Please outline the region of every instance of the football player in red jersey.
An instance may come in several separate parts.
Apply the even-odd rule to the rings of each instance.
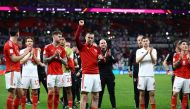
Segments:
[[[44,54],[44,62],[47,63],[48,67],[47,74],[47,78],[48,96],[48,109],[52,109],[52,105],[54,102],[54,109],[56,109],[58,108],[59,100],[59,96],[60,88],[63,87],[63,75],[62,64],[67,64],[67,62],[66,53],[64,48],[60,46],[60,38],[62,37],[62,33],[59,31],[55,31],[52,33],[53,41],[52,43],[45,46],[43,56]]]
[[[182,109],[186,109],[187,108],[188,100],[188,95],[190,91],[189,87],[190,85],[190,55],[188,51],[188,42],[184,40],[183,40],[179,43],[181,50],[181,51],[177,53],[174,54],[173,59],[173,67],[175,68],[174,75],[175,73],[175,78],[173,86],[173,94],[171,100],[171,109],[176,109],[177,101],[177,97],[181,89],[183,90],[182,107]]]
[[[75,34],[75,39],[77,47],[78,48],[81,59],[82,65],[82,76],[81,87],[81,91],[82,95],[81,96],[80,109],[84,109],[86,108],[86,104],[88,99],[88,93],[90,93],[92,94],[92,98],[91,109],[97,109],[98,107],[99,93],[101,90],[101,83],[100,78],[98,65],[98,61],[103,61],[104,59],[101,53],[101,50],[95,46],[93,45],[94,39],[94,34],[92,33],[87,33],[85,37],[86,43],[84,44],[82,44],[79,37],[80,37],[80,33],[84,25],[84,21],[82,20],[80,20],[79,23],[79,25]]]
[[[22,96],[22,88],[21,90],[22,81],[21,83],[20,60],[22,59],[28,54],[30,53],[31,49],[31,47],[26,48],[23,54],[21,56],[19,52],[19,47],[17,43],[17,40],[19,36],[19,30],[16,28],[11,28],[9,32],[10,38],[5,44],[4,47],[4,55],[6,62],[6,69],[5,73],[6,89],[8,90],[9,94],[6,102],[7,108],[8,109],[18,109],[20,101],[20,99]],[[15,96],[16,93],[16,98],[14,99]],[[14,103],[13,103],[13,99],[14,101]],[[15,105],[13,107],[13,104]]]

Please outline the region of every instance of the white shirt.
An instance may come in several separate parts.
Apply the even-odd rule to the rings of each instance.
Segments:
[[[143,59],[140,63],[139,61],[139,71],[138,76],[154,76],[154,64],[152,63],[150,54],[148,53]],[[143,48],[141,48],[137,50],[136,53],[136,59],[138,59],[147,53],[147,50]],[[152,49],[152,54],[154,59],[157,59],[157,53],[156,49]]]
[[[37,65],[32,62],[32,56],[25,62],[27,63],[22,64],[22,76],[38,76],[38,74]],[[40,59],[40,52],[38,49],[37,55],[37,59],[41,60]],[[20,54],[23,54],[25,50],[26,49],[22,49],[20,52]]]

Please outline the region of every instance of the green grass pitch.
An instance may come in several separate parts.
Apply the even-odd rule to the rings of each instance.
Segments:
[[[116,75],[116,81],[115,79],[116,85],[115,89],[116,95],[116,101],[117,109],[134,109],[134,97],[132,78],[128,77],[128,75]],[[171,77],[166,75],[157,75],[155,76],[156,78],[156,101],[157,109],[170,109],[170,105],[171,89]],[[5,88],[5,83],[4,76],[0,76],[0,109],[6,109],[6,103],[5,105],[7,94],[7,92]],[[41,89],[40,102],[38,106],[38,109],[47,109],[47,95],[43,87],[43,85]],[[102,109],[111,109],[111,105],[109,100],[109,96],[107,91],[106,89],[103,98]],[[28,106],[27,104],[27,109],[32,109],[32,106]],[[62,109],[62,104],[59,104],[59,109]],[[150,107],[149,105],[149,109],[151,109]]]

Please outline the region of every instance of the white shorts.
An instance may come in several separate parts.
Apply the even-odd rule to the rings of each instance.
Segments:
[[[84,74],[82,75],[81,86],[81,91],[88,92],[100,92],[102,90],[101,86],[100,75],[98,74]]]
[[[72,86],[72,83],[71,72],[69,73],[63,73],[63,87],[68,87]]]
[[[190,79],[187,79],[175,76],[173,87],[173,91],[176,92],[180,92],[181,88],[183,92],[184,93],[190,93],[190,86],[189,88],[190,84]]]
[[[144,76],[139,76],[138,80],[138,84],[137,88],[140,90],[144,90],[147,89],[147,91],[154,91],[155,89],[155,78],[152,76],[148,77],[146,76],[142,77]]]
[[[55,86],[58,87],[63,87],[63,75],[47,75],[47,87],[50,88],[54,88]]]
[[[30,87],[32,89],[39,89],[40,87],[39,82],[39,78],[35,76],[26,76],[22,77],[22,88],[24,89],[28,89]]]
[[[6,89],[15,88],[22,88],[21,74],[20,72],[14,72],[16,71],[12,72],[5,73],[5,79],[6,85]]]

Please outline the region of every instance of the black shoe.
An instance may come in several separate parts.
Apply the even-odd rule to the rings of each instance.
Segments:
[[[74,104],[73,107],[73,109],[78,109],[78,106]]]
[[[27,101],[26,104],[28,105],[32,105],[32,102],[31,101]]]
[[[60,98],[60,103],[63,104],[64,104],[63,100],[64,99]]]
[[[64,108],[62,109],[68,109],[69,107],[68,106],[64,106]]]

